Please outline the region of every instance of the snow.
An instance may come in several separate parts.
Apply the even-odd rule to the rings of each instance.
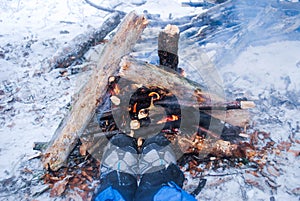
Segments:
[[[236,60],[230,64],[220,67],[219,71],[222,76],[226,93],[230,97],[245,97],[256,102],[257,107],[251,111],[253,121],[255,125],[255,129],[270,132],[272,137],[275,142],[288,141],[291,133],[294,133],[299,139],[299,132],[296,128],[299,123],[300,116],[299,111],[299,101],[300,71],[296,64],[299,62],[299,57],[296,53],[300,51],[300,41],[281,41],[261,46],[250,46],[236,58]],[[300,177],[300,165],[299,160],[287,152],[287,156],[275,157],[275,161],[280,161],[285,164],[280,166],[284,174],[277,178],[277,183],[285,186],[278,191],[276,196],[274,194],[275,200],[300,200],[287,192],[300,185],[299,179]],[[221,185],[222,189],[217,190],[231,193],[223,193],[211,196],[215,189],[204,188],[198,200],[202,200],[202,196],[209,200],[240,200],[242,194],[235,185],[239,185],[240,175],[234,177],[228,182]],[[265,191],[259,190],[246,186],[246,196],[248,200],[269,200],[270,195]],[[299,144],[292,148],[299,151]],[[293,93],[293,97],[289,97],[289,93]],[[284,102],[292,101],[291,105]]]
[[[33,142],[44,142],[49,141],[61,120],[68,111],[68,105],[72,96],[81,86],[80,82],[86,75],[80,74],[72,76],[68,79],[60,77],[57,70],[49,72],[47,60],[62,46],[77,35],[86,31],[90,26],[95,27],[99,26],[107,14],[92,7],[80,0],[64,1],[13,0],[0,2],[0,132],[0,181],[14,176],[18,176],[28,158],[36,153],[32,148]],[[245,97],[256,102],[257,107],[251,111],[255,129],[270,132],[274,141],[288,141],[290,133],[299,138],[300,72],[300,36],[294,29],[300,20],[282,20],[281,16],[276,21],[273,31],[268,34],[269,25],[258,26],[254,25],[242,27],[249,31],[244,38],[233,38],[227,46],[222,43],[218,43],[218,38],[207,43],[201,47],[211,62],[215,62],[215,67],[223,84],[223,88],[228,99]],[[94,2],[100,5],[128,12],[134,9],[141,14],[146,10],[151,14],[159,14],[162,19],[167,20],[202,12],[202,8],[182,7],[179,0],[130,0],[125,2],[117,0],[111,1],[102,0]],[[242,175],[228,177],[221,184],[215,184],[215,178],[208,177],[208,184],[196,199],[201,200],[240,200],[244,196],[249,200],[270,200],[271,194],[249,186],[244,186],[244,190],[239,188],[242,182]],[[274,196],[278,200],[300,200],[297,196],[289,192],[296,187],[300,187],[300,166],[299,159],[288,153],[276,160],[285,161],[280,167],[284,173],[277,178],[277,183],[283,185]],[[150,63],[155,63],[157,58],[153,39],[148,39],[144,45],[138,43],[135,54],[142,58],[148,58]],[[188,44],[182,44],[181,48],[186,51],[181,51],[182,61],[188,60],[189,50]],[[158,33],[158,28],[153,26],[153,30],[146,29],[143,38],[150,37]],[[277,15],[269,10],[270,17],[259,13],[266,18],[254,18],[269,22]],[[0,200],[14,200],[20,197],[2,197],[0,188]],[[267,29],[256,41],[251,37],[259,37],[254,33]],[[287,31],[278,34],[273,40],[270,35],[283,29]],[[187,69],[190,77],[194,76],[193,69]],[[300,149],[299,143],[292,146],[295,151]],[[44,200],[55,200],[45,195]],[[285,22],[291,26],[287,29]],[[181,62],[182,67],[187,67]],[[200,79],[196,75],[194,79]],[[34,165],[38,167],[38,161]],[[300,2],[294,0],[290,2]],[[146,43],[151,43],[150,47]],[[219,59],[223,57],[224,61]]]

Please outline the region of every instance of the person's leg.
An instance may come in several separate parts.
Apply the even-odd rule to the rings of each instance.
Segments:
[[[138,189],[137,187],[135,200],[144,201],[195,201],[195,198],[187,193],[182,189],[184,179],[184,175],[176,164],[176,160],[174,152],[170,146],[170,142],[162,134],[158,134],[158,135],[146,140],[142,148],[142,154],[139,163],[141,178]]]
[[[134,200],[134,196],[136,191],[137,185],[136,175],[137,169],[137,149],[135,139],[128,136],[124,134],[118,134],[112,137],[112,138],[106,147],[102,159],[101,164],[101,168],[100,187],[94,201],[103,201],[107,200],[118,201],[130,201]]]

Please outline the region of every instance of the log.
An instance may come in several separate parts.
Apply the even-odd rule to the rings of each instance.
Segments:
[[[168,68],[158,67],[145,62],[135,60],[134,58],[128,56],[124,56],[120,63],[121,70],[120,68],[119,76],[123,78],[142,85],[149,88],[149,87],[158,86],[168,90],[175,95],[178,100],[179,105],[184,105],[188,102],[190,106],[198,110],[202,107],[218,105],[224,101],[221,98],[214,94],[206,92],[202,90],[204,87],[184,77],[173,71]],[[226,108],[223,110],[214,110],[212,106],[211,110],[205,111],[212,116],[216,118],[229,123],[235,126],[245,125],[245,122],[249,122],[249,117],[247,115],[247,111],[237,110],[226,110]]]
[[[243,127],[245,125],[249,122],[249,113],[244,110],[239,110],[242,109],[246,109],[254,107],[254,103],[251,101],[234,101],[236,102],[224,103],[219,103],[210,105],[208,104],[203,105],[203,104],[199,106],[199,110],[204,111],[209,114],[218,119],[226,122],[231,124],[231,125]],[[179,34],[179,28],[175,25],[170,25],[170,24],[165,27],[165,29],[159,33],[158,42],[158,53],[160,60],[160,65],[170,68],[178,72],[178,44],[180,32]],[[188,106],[186,100],[181,102],[181,106]],[[235,111],[226,111],[231,109],[240,109]],[[219,110],[221,111],[214,111]]]
[[[62,167],[66,161],[69,154],[75,146],[78,139],[82,134],[83,130],[94,115],[97,106],[106,92],[108,79],[109,77],[114,75],[119,68],[119,65],[121,57],[130,53],[134,45],[139,38],[142,32],[149,22],[142,16],[137,15],[135,12],[130,12],[121,24],[112,40],[106,45],[92,74],[87,82],[77,95],[75,96],[72,104],[72,108],[66,118],[65,117],[57,129],[48,147],[43,156],[42,162],[44,167],[55,171]]]
[[[209,114],[215,118],[228,123],[234,126],[242,127],[242,128],[250,124],[250,115],[248,111],[246,110],[240,109],[236,109],[234,110],[226,110],[224,116],[224,111],[220,110],[209,110],[203,111],[208,114]]]
[[[199,108],[200,111],[209,110],[226,110],[243,109],[248,109],[253,108],[255,107],[255,103],[253,101],[241,100],[243,101],[238,100],[236,101],[227,102],[223,103],[219,103],[208,105],[201,105]],[[156,101],[156,104],[162,104],[175,105],[178,103],[175,101],[170,101],[162,100],[164,101],[158,100],[160,101]],[[188,101],[182,101],[182,104],[187,107],[192,106],[192,103]]]
[[[120,64],[120,70],[119,75],[120,77],[145,86],[149,88],[155,86],[161,87],[168,90],[177,97],[178,101],[185,101],[195,103],[191,106],[198,107],[204,105],[210,104],[213,102],[217,102],[222,100],[220,98],[210,93],[201,90],[205,87],[182,76],[176,72],[168,68],[164,68],[163,66],[158,67],[142,61],[139,61],[129,56],[122,57]]]
[[[178,50],[179,32],[179,28],[175,25],[170,25],[170,24],[166,26],[164,30],[159,33],[158,40],[158,53],[160,64],[161,65],[168,67],[176,71],[178,70]]]
[[[106,36],[118,26],[122,18],[122,14],[114,13],[108,16],[108,17],[99,28],[96,29],[92,28],[85,33],[79,35],[74,38],[65,45],[54,54],[54,55],[48,62],[51,70],[55,68],[66,68],[72,65],[74,62],[83,57],[84,54],[93,46],[103,41]]]

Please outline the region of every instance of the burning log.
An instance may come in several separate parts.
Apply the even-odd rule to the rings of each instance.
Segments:
[[[65,45],[62,49],[58,50],[50,61],[49,60],[50,65],[50,69],[59,68],[66,68],[73,64],[76,60],[80,59],[90,48],[91,47],[103,41],[106,36],[118,26],[123,16],[119,13],[113,13],[106,19],[100,28],[94,29],[89,30],[87,33],[81,34],[77,36]]]
[[[154,86],[158,86],[168,90],[173,94],[180,100],[189,100],[198,106],[211,102],[213,99],[217,100],[217,97],[213,97],[208,93],[202,92],[201,88],[203,88],[202,86],[188,79],[183,77],[174,71],[170,69],[162,68],[150,64],[146,62],[138,61],[131,57],[126,56],[122,58],[120,65],[121,69],[119,73],[120,77],[142,85],[149,88]]]
[[[175,95],[178,100],[179,105],[184,105],[187,103],[194,108],[213,109],[204,111],[216,118],[224,121],[236,126],[244,126],[249,120],[247,111],[237,110],[226,110],[226,107],[231,108],[230,104],[226,105],[225,106],[224,110],[215,110],[213,108],[218,105],[219,109],[222,104],[223,100],[216,95],[206,92],[202,90],[204,87],[180,75],[176,72],[171,69],[167,68],[160,68],[154,65],[144,62],[138,61],[128,56],[124,56],[120,64],[121,69],[119,75],[123,78],[142,85],[149,88],[149,87],[158,86],[168,90]],[[240,103],[234,107],[244,108],[254,106],[254,103],[250,102]]]
[[[199,106],[199,110],[203,111],[208,110],[223,110],[242,109],[249,109],[255,107],[255,103],[253,101],[241,100],[235,100],[237,101],[233,101],[224,103],[219,103],[208,105],[203,105]],[[160,100],[155,103],[157,104],[164,104],[173,105],[178,104],[178,103],[174,101],[172,101]],[[182,101],[182,105],[186,106],[187,107],[191,107],[193,106],[192,102],[186,101]]]
[[[252,108],[256,105],[251,101],[246,101],[240,100],[242,101],[236,101],[228,103],[206,104],[198,106],[200,111],[204,111],[209,114],[216,118],[231,124],[231,125],[243,127],[248,123],[249,119],[249,112],[241,110],[234,111],[226,111],[233,109],[245,109]],[[160,60],[160,65],[170,68],[178,72],[178,48],[179,32],[179,28],[175,25],[167,25],[164,30],[159,33],[158,42],[158,53]],[[181,106],[184,105],[185,107],[192,106],[193,103],[188,104],[188,98],[187,101],[181,101]],[[178,104],[177,100],[176,102],[172,104]],[[163,103],[166,104],[171,104],[169,103]],[[221,111],[214,111],[219,110]]]
[[[120,61],[121,57],[129,53],[141,34],[148,22],[143,16],[139,16],[133,12],[132,12],[127,15],[113,38],[104,49],[100,58],[98,64],[90,78],[85,85],[74,99],[70,113],[61,123],[55,133],[43,157],[43,166],[48,169],[49,168],[54,171],[63,166],[73,148],[76,144],[77,140],[81,135],[84,129],[93,116],[96,108],[98,104],[102,99],[106,92],[107,86],[107,81],[109,77],[115,74],[119,67],[118,65]]]

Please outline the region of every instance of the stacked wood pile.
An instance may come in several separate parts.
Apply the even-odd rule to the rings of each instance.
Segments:
[[[276,189],[276,183],[272,177],[280,174],[276,167],[268,164],[266,157],[271,153],[279,154],[283,150],[288,150],[285,144],[277,145],[270,139],[270,134],[262,132],[246,133],[249,120],[249,116],[246,109],[253,107],[253,102],[244,100],[226,102],[216,95],[205,91],[202,86],[182,76],[178,67],[178,46],[179,30],[176,26],[168,25],[159,36],[159,43],[158,54],[160,58],[160,66],[155,66],[128,56],[147,24],[147,20],[142,16],[138,16],[133,12],[126,16],[112,39],[106,44],[98,63],[87,83],[74,99],[70,113],[63,121],[57,130],[51,141],[43,152],[42,161],[45,168],[48,172],[44,175],[44,181],[51,186],[51,196],[61,196],[69,189],[73,189],[76,195],[85,200],[90,200],[93,192],[98,184],[100,159],[102,151],[108,139],[121,131],[137,138],[139,147],[149,133],[163,132],[181,154],[178,164],[195,177],[203,177],[204,172],[212,168],[225,167],[237,167],[246,166],[252,168],[248,173],[257,177],[262,176],[267,178],[270,187]],[[210,130],[206,123],[212,119],[222,126],[228,125],[227,131],[232,129],[232,136],[226,139],[226,135]],[[183,124],[190,119],[186,113],[197,118],[187,124]],[[253,179],[248,178],[244,181],[259,186]],[[205,168],[199,168],[199,164],[205,164]],[[68,192],[68,196],[76,196]],[[188,124],[190,127],[180,127]],[[263,170],[267,169],[268,173]]]

